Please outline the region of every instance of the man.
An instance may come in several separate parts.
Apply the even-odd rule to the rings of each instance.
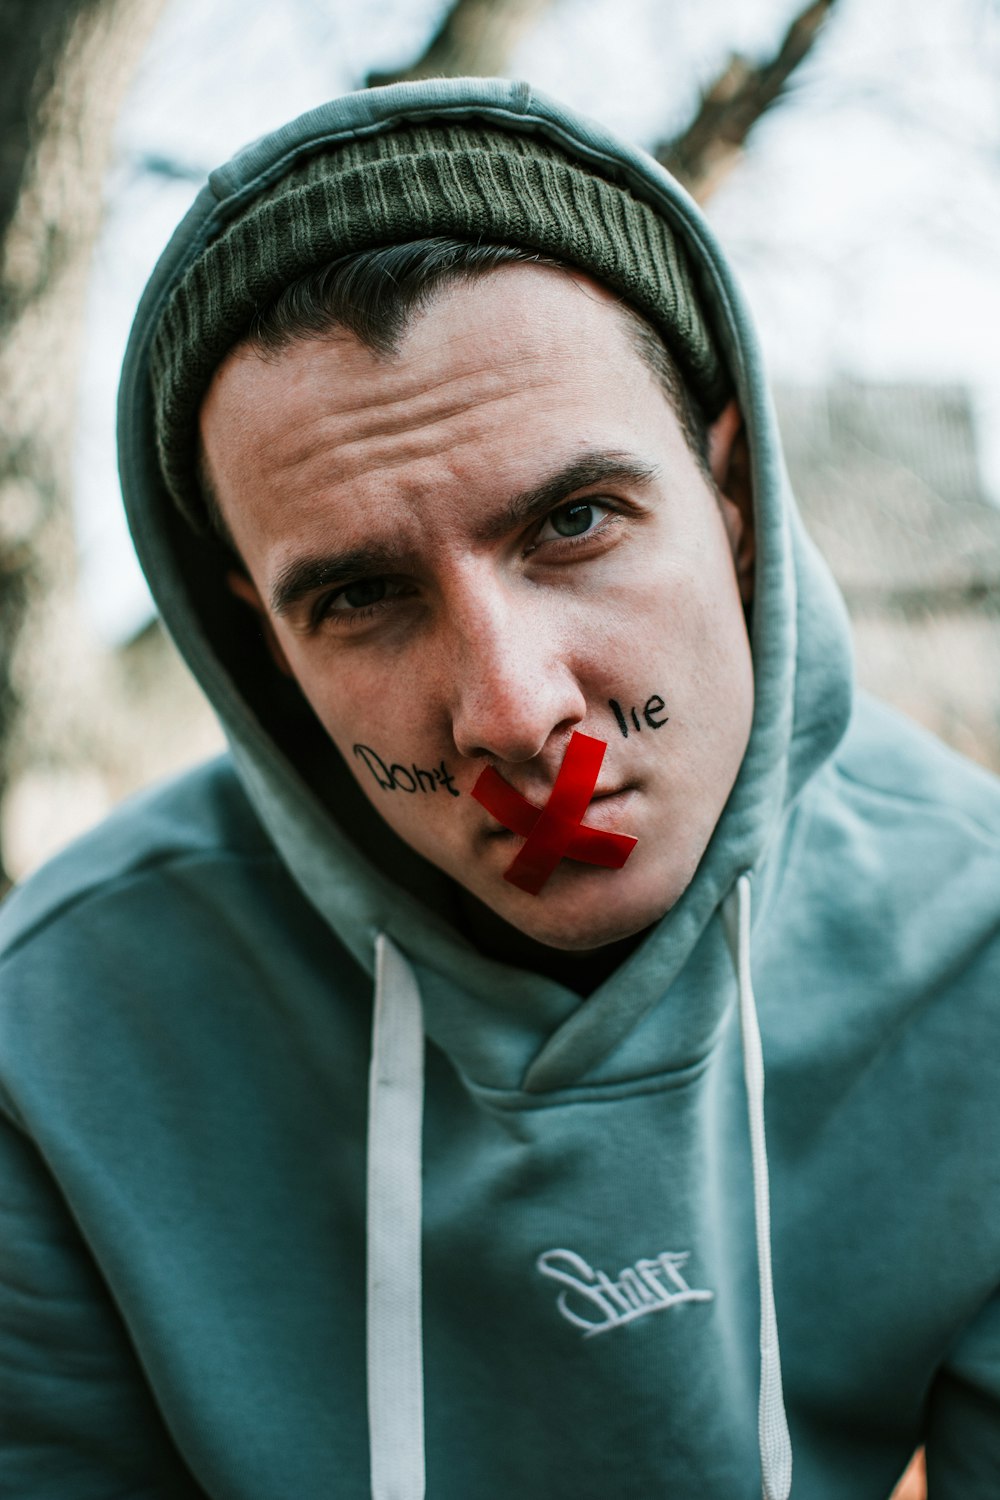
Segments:
[[[465,80],[406,86],[340,100],[254,146],[213,178],[159,265],[138,316],[122,385],[122,473],[136,540],[165,617],[227,726],[233,755],[133,804],[37,878],[5,910],[5,1388],[11,1492],[23,1496],[360,1496],[563,1497],[788,1495],[815,1500],[885,1496],[922,1441],[935,1500],[996,1496],[1000,1479],[1000,1218],[996,1198],[1000,804],[996,783],[867,701],[852,707],[846,625],[838,597],[793,512],[754,336],[723,259],[693,206],[649,160],[517,84]],[[760,996],[770,1156],[753,988]]]

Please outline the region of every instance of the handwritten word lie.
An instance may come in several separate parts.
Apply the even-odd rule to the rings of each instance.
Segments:
[[[648,728],[656,730],[664,726],[669,721],[669,716],[658,717],[666,707],[662,696],[653,695],[646,702],[641,711],[642,716]],[[609,703],[623,737],[628,738],[629,732],[629,724],[622,707],[616,700],[612,699]],[[633,705],[629,712],[636,733],[641,732],[640,720],[636,709]]]
[[[353,752],[363,763],[383,790],[392,792],[399,791],[409,794],[419,792],[427,794],[437,792],[439,786],[443,786],[452,797],[459,797],[460,793],[442,758],[439,768],[427,769],[412,763],[408,766],[397,763],[387,765],[371,747],[361,744],[354,744]]]

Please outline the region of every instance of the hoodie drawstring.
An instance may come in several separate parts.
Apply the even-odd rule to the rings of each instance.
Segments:
[[[423,1500],[425,1487],[422,1333],[422,1126],[425,1047],[420,994],[415,977],[405,958],[383,933],[376,941],[376,981],[369,1091],[367,1215],[368,1252],[367,1303],[368,1411],[372,1500]],[[724,903],[737,977],[744,1077],[748,1104],[760,1301],[760,1380],[758,1431],[763,1500],[787,1500],[791,1488],[792,1456],[783,1398],[771,1262],[769,1187],[763,1112],[764,1078],[762,1051],[750,968],[751,882],[745,873]]]
[[[369,1091],[367,1181],[367,1380],[372,1500],[423,1500],[425,1492],[421,1251],[422,1229],[422,1125],[424,1082],[424,1035],[420,994],[413,971],[395,946],[382,934],[376,941],[376,981]]]
[[[764,1072],[760,1033],[752,984],[750,957],[751,911],[751,884],[749,875],[742,874],[725,904],[725,916],[735,942],[734,961],[737,975],[744,1076],[748,1107],[760,1297],[760,1378],[758,1430],[763,1500],[787,1500],[791,1488],[792,1454],[783,1397],[777,1326],[772,1279],[769,1186],[764,1123]]]

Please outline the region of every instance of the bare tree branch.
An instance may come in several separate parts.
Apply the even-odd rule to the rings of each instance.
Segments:
[[[370,73],[366,82],[369,87],[396,82],[438,76],[493,76],[501,74],[516,46],[549,6],[553,0],[454,0],[424,53],[412,66],[399,72]]]
[[[738,159],[753,126],[786,90],[789,79],[813,47],[836,0],[813,0],[791,23],[775,56],[755,65],[739,55],[733,55],[722,73],[704,94],[696,116],[680,135],[659,145],[653,153],[699,200],[704,200]]]

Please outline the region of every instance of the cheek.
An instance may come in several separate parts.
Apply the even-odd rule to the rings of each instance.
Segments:
[[[727,553],[707,559],[716,565],[702,567],[702,558],[671,560],[652,581],[648,576],[625,583],[617,590],[587,697],[602,700],[610,743],[628,739],[628,754],[686,765],[692,787],[728,778],[743,755],[753,711],[753,670],[746,624],[733,568]],[[644,713],[648,705],[652,726]]]
[[[698,578],[676,563],[650,578],[648,573],[619,582],[610,600],[603,602],[600,610],[601,628],[596,631],[591,618],[588,631],[588,648],[580,666],[589,678],[610,690],[616,687],[636,693],[660,691],[668,685],[673,689],[700,676],[707,636],[719,626],[712,602],[703,597]]]
[[[319,721],[348,762],[354,742],[381,740],[384,754],[413,754],[420,748],[418,744],[410,745],[411,734],[417,730],[419,716],[415,710],[420,694],[408,689],[407,673],[391,663],[378,664],[370,654],[325,647],[322,640],[306,642],[293,638],[282,642],[292,673]]]
[[[415,847],[429,849],[454,821],[454,811],[473,779],[472,770],[460,766],[447,738],[435,724],[427,694],[408,672],[390,667],[376,672],[369,659],[362,668],[307,660],[301,651],[292,655],[292,667],[302,691],[364,793],[377,812]]]

